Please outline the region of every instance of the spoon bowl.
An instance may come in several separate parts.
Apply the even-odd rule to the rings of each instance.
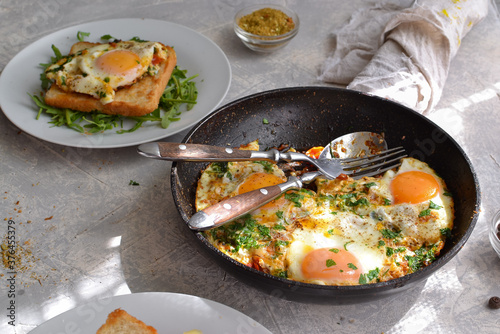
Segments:
[[[353,158],[362,156],[375,154],[388,149],[387,143],[382,135],[372,132],[354,132],[342,136],[334,140],[327,145],[325,147],[320,155],[320,159],[343,158]]]

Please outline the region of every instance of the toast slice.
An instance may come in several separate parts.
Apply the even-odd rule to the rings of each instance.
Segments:
[[[117,90],[114,101],[103,105],[99,100],[89,95],[73,92],[68,92],[64,91],[54,84],[50,88],[46,93],[45,98],[45,104],[58,108],[68,108],[74,110],[86,112],[97,111],[111,115],[134,116],[142,116],[150,113],[155,110],[158,106],[160,98],[169,80],[177,62],[176,54],[173,48],[166,46],[167,50],[167,58],[160,64],[160,68],[157,74],[153,76],[149,75],[145,75],[135,83],[131,85]],[[73,54],[83,49],[97,45],[100,43],[78,42],[71,47],[70,54]]]
[[[97,330],[96,334],[127,334],[131,333],[138,334],[158,334],[157,330],[153,327],[147,325],[143,322],[134,317],[125,311],[121,309],[116,309],[108,315],[106,322]]]

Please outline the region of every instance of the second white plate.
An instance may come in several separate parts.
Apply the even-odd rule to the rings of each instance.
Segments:
[[[196,296],[173,293],[149,292],[124,295],[100,300],[70,310],[47,321],[30,332],[30,334],[62,333],[65,329],[69,329],[73,332],[84,333],[95,333],[106,320],[109,313],[118,308],[122,309],[147,324],[154,327],[160,333],[172,333],[181,334],[188,331],[198,329],[204,334],[240,333],[259,334],[272,334],[268,330],[251,318],[240,312],[222,304]]]
[[[44,37],[28,46],[20,52],[7,64],[0,78],[0,105],[7,118],[23,131],[46,141],[67,146],[93,148],[111,148],[131,146],[171,136],[192,126],[216,108],[227,94],[231,80],[231,70],[229,62],[222,50],[212,41],[192,29],[173,23],[158,20],[130,18],[91,22],[63,29]],[[28,94],[38,94],[41,90],[39,76],[42,70],[39,64],[48,62],[53,54],[51,44],[55,45],[63,54],[69,51],[71,45],[77,41],[77,35],[79,31],[91,33],[86,39],[91,42],[99,41],[101,36],[108,34],[116,38],[126,40],[136,36],[142,39],[161,42],[174,48],[177,55],[179,68],[187,70],[187,76],[199,74],[195,80],[198,91],[198,102],[192,110],[183,112],[179,121],[171,123],[167,129],[161,128],[158,124],[146,123],[139,129],[132,133],[118,134],[113,130],[91,135],[82,134],[65,127],[55,127],[48,123],[50,116],[44,115],[36,121],[37,109]]]

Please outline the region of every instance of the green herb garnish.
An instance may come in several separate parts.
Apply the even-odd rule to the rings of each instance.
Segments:
[[[358,268],[352,263],[348,263],[347,265],[350,269],[357,270]]]
[[[448,239],[452,237],[451,233],[451,229],[449,228],[442,228],[444,229],[440,229],[440,231],[441,235],[446,236],[444,237]]]
[[[81,42],[84,41],[85,37],[87,37],[91,34],[87,32],[78,31],[77,35],[77,39]]]
[[[333,259],[327,259],[326,261],[326,265],[328,268],[337,264],[336,263]]]
[[[271,173],[273,170],[273,166],[274,164],[268,161],[255,161],[253,162],[262,165],[264,167],[264,171],[268,172],[266,173]]]
[[[436,245],[432,245],[428,246],[423,246],[415,251],[415,256],[410,256],[408,255],[404,257],[408,262],[408,267],[414,272],[425,266],[429,264],[435,260],[435,254],[437,250]]]
[[[301,201],[304,199],[304,196],[296,192],[291,192],[289,193],[285,193],[285,198],[293,203],[295,207],[301,207],[302,205]]]
[[[367,284],[376,279],[378,280],[380,269],[378,268],[371,270],[366,274],[361,274],[359,280],[359,284]]]

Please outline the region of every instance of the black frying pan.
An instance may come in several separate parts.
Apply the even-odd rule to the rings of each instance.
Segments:
[[[326,286],[296,282],[275,277],[258,271],[233,260],[213,247],[200,233],[192,232],[199,245],[226,270],[241,280],[274,295],[294,300],[318,302],[346,303],[372,300],[406,290],[426,278],[453,258],[467,241],[477,221],[480,202],[480,195],[478,181],[470,161],[457,143],[438,126],[423,116],[394,102],[353,91],[326,87],[299,87],[273,90],[252,95],[232,102],[218,109],[197,124],[184,138],[184,142],[236,147],[258,138],[262,149],[287,144],[299,149],[326,144],[337,136],[356,131],[370,131],[384,134],[389,147],[404,146],[411,157],[427,162],[443,178],[454,197],[456,214],[451,240],[447,242],[438,259],[429,266],[415,273],[391,281],[359,286]],[[174,201],[181,216],[186,223],[194,213],[194,200],[197,181],[206,163],[178,162],[172,164],[171,185]],[[269,120],[265,125],[263,119]]]

